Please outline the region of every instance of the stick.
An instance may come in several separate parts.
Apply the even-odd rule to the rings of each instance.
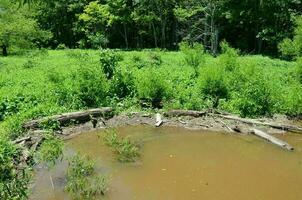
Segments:
[[[50,174],[49,176],[52,187],[53,191],[54,189],[54,184],[52,178],[52,176]]]
[[[221,120],[219,120],[230,132],[234,132],[235,131],[226,124],[226,123]]]
[[[280,147],[290,151],[294,150],[294,148],[292,146],[285,142],[266,133],[260,130],[256,129],[252,129],[251,132],[256,135],[266,140],[267,140],[272,143],[275,144]]]
[[[156,124],[155,125],[156,127],[160,127],[163,123],[163,121],[160,114],[158,112],[155,116],[156,120]]]

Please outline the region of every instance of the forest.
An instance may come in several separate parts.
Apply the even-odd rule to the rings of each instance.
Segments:
[[[111,107],[115,116],[139,112],[152,113],[163,113],[170,110],[216,111],[229,113],[243,118],[260,119],[264,118],[273,120],[281,116],[291,121],[301,121],[302,115],[302,2],[297,0],[59,0],[0,0],[0,199],[15,200],[29,199],[31,193],[30,186],[33,180],[35,166],[42,161],[51,167],[60,160],[64,151],[62,138],[56,133],[62,131],[63,124],[49,119],[38,125],[43,134],[30,136],[38,138],[39,142],[27,148],[30,130],[23,126],[26,122],[58,114],[85,110],[93,108]],[[95,188],[88,188],[90,179],[81,177],[95,174],[92,162],[77,155],[69,162],[67,191],[73,193],[79,192],[71,199],[94,199],[95,195],[102,195],[107,191],[104,177],[94,180]],[[111,132],[104,139],[117,153],[122,161],[133,161],[132,156],[139,157],[138,148],[127,139],[118,139],[117,133]],[[94,117],[90,116],[93,124]]]

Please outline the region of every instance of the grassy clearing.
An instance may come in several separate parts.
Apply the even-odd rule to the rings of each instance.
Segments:
[[[168,52],[156,50],[134,51],[129,52],[121,51],[116,52],[110,51],[102,52],[102,58],[100,62],[100,52],[92,50],[79,50],[33,51],[23,55],[0,58],[0,107],[1,131],[9,133],[11,137],[16,137],[21,133],[20,124],[25,120],[45,116],[56,113],[101,106],[113,106],[119,112],[130,110],[140,110],[139,101],[143,100],[156,107],[158,102],[163,102],[164,109],[177,108],[198,110],[211,107],[219,108],[242,116],[255,117],[279,113],[294,116],[302,114],[302,96],[300,67],[294,62],[287,62],[260,56],[240,56],[229,47],[225,47],[225,53],[215,58],[203,53],[198,59],[199,52],[193,49],[189,50],[183,47],[183,52]]]

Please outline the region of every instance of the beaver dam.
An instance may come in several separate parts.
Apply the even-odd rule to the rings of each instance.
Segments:
[[[65,155],[63,160],[49,170],[42,166],[37,167],[35,180],[32,187],[31,200],[66,200],[71,199],[64,189],[66,182],[67,158],[77,152],[88,156],[96,161],[96,169],[97,173],[107,174],[110,178],[107,194],[100,199],[121,200],[146,200],[163,199],[168,200],[199,199],[216,200],[220,199],[227,200],[241,199],[250,200],[260,199],[289,200],[302,199],[302,135],[291,134],[281,135],[277,137],[295,146],[295,151],[286,151],[252,135],[239,135],[220,132],[212,132],[204,130],[192,130],[176,127],[164,127],[158,128],[142,125],[137,126],[128,126],[116,129],[118,134],[124,136],[128,135],[140,144],[140,158],[134,163],[127,164],[118,162],[110,149],[100,137],[105,131],[98,131],[85,133],[66,141]]]

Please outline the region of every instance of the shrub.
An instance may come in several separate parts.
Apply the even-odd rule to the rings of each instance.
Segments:
[[[134,78],[132,73],[130,69],[126,68],[127,69],[116,69],[116,71],[112,79],[110,87],[111,94],[114,95],[119,98],[124,98],[128,96],[133,96],[133,95],[135,92]]]
[[[301,117],[302,115],[302,87],[301,85],[297,85],[288,89],[286,94],[285,97],[285,104],[284,102],[285,108],[285,113],[290,116],[293,117]]]
[[[296,72],[298,81],[302,84],[302,57],[298,59],[296,68]]]
[[[122,60],[122,59],[121,55],[116,52],[112,50],[106,49],[102,50],[101,49],[100,56],[100,60],[101,66],[107,78],[110,79],[113,77],[115,70],[116,66],[117,68],[117,63]]]
[[[213,107],[217,107],[220,99],[224,99],[228,98],[228,96],[229,92],[223,76],[223,71],[221,68],[217,67],[208,67],[203,70],[201,75],[199,79],[199,87],[201,95],[207,99],[211,100],[213,103]]]
[[[146,67],[148,64],[147,62],[143,60],[140,56],[136,55],[133,55],[131,59],[132,62],[134,66],[138,68],[139,69]]]
[[[139,98],[147,101],[152,103],[153,107],[158,107],[158,104],[163,100],[167,99],[171,96],[170,93],[170,88],[169,83],[168,83],[164,74],[158,71],[154,68],[148,68],[150,69],[140,70],[136,78],[135,83],[138,95]]]
[[[33,59],[29,59],[23,64],[23,68],[28,69],[33,68],[38,66],[38,64],[37,60]]]
[[[67,184],[65,188],[71,195],[75,199],[81,200],[83,199],[88,200],[95,199],[99,199],[100,196],[105,194],[108,188],[107,178],[103,175],[96,175],[94,169],[95,163],[88,158],[78,155],[76,155],[69,160],[69,165],[67,173]]]
[[[235,105],[238,109],[242,117],[255,117],[274,114],[273,113],[273,108],[275,103],[272,97],[272,93],[271,88],[267,81],[264,77],[258,74],[253,77],[252,77],[245,83],[243,88],[233,97],[235,99]]]
[[[160,54],[155,52],[150,52],[148,55],[150,62],[151,66],[157,66],[157,67],[161,65],[162,63],[163,62]]]
[[[194,43],[191,45],[187,42],[181,42],[179,45],[179,47],[181,51],[184,55],[185,62],[190,66],[194,68],[195,73],[196,77],[199,73],[199,67],[204,61],[204,47],[202,46],[203,45],[198,43]]]
[[[114,152],[117,156],[118,161],[123,162],[133,162],[137,160],[137,159],[140,155],[138,146],[133,143],[129,138],[123,138],[119,137],[116,131],[117,130],[110,130],[105,133],[104,140],[105,144],[113,148]]]
[[[285,58],[293,58],[298,57],[302,55],[302,41],[301,37],[302,33],[302,16],[299,16],[295,18],[295,24],[296,26],[294,31],[294,35],[293,39],[285,38],[279,45],[279,50]]]
[[[88,107],[95,107],[100,106],[105,104],[109,88],[109,85],[103,72],[101,69],[93,65],[89,68],[81,68],[77,70],[77,71],[73,73],[73,81],[72,81],[74,85],[72,89],[74,94],[75,94],[82,104],[83,106]]]
[[[220,64],[225,67],[226,71],[230,71],[232,72],[236,68],[238,64],[237,65],[237,60],[239,56],[238,51],[230,47],[228,43],[224,41],[220,44],[222,50],[222,54],[219,57],[219,64]]]

